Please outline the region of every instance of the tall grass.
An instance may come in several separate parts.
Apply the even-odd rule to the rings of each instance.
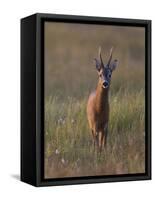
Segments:
[[[110,105],[111,107],[107,148],[101,155],[94,153],[91,134],[88,125],[86,115],[86,104],[87,98],[80,100],[69,98],[64,102],[59,101],[56,97],[49,97],[46,102],[45,113],[45,127],[46,131],[45,142],[45,153],[46,161],[45,165],[46,173],[45,171],[46,177],[77,176],[97,175],[106,174],[112,174],[135,173],[144,172],[145,168],[144,163],[145,140],[144,127],[144,91],[142,90],[137,93],[130,94],[126,90],[124,94],[120,91],[114,96],[110,96]]]

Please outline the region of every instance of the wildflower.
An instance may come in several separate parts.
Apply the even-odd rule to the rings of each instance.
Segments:
[[[60,117],[58,120],[58,124],[62,124],[63,119]]]
[[[55,154],[59,155],[58,154],[60,153],[58,149],[56,149]]]
[[[64,165],[65,163],[65,161],[63,157],[61,160],[61,161]]]
[[[57,122],[58,122],[59,125],[64,125],[66,121],[65,120],[65,119],[61,118],[63,117],[60,117]]]
[[[72,118],[71,123],[74,124],[75,122],[74,118],[73,120]]]

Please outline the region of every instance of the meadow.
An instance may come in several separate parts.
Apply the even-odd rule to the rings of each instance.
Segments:
[[[51,23],[47,22],[45,26],[45,178],[68,177],[85,176],[118,174],[139,173],[145,172],[145,98],[145,83],[144,81],[145,73],[144,69],[145,65],[145,37],[143,28],[129,27],[105,26],[56,23]],[[98,46],[102,46],[102,53],[103,61],[106,63],[111,46],[116,47],[113,56],[119,60],[119,66],[113,74],[110,89],[109,101],[110,105],[109,131],[106,150],[105,148],[100,155],[93,151],[93,147],[92,136],[89,129],[86,112],[86,105],[90,92],[94,90],[97,84],[98,78],[93,60],[98,55]]]

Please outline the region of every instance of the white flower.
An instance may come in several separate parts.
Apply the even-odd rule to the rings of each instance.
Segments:
[[[65,122],[65,118],[64,120],[61,116],[58,120],[58,124],[60,125],[64,125],[66,121]]]
[[[59,154],[60,153],[58,149],[56,149],[55,154]]]
[[[65,161],[63,157],[61,160],[61,161],[64,165],[65,163]]]
[[[63,120],[61,117],[58,119],[58,124],[61,124]]]
[[[75,121],[73,118],[71,121],[72,124],[76,122]]]

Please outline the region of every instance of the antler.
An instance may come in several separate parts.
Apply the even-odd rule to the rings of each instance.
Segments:
[[[107,65],[109,66],[112,58],[113,48],[113,46],[110,51],[110,55],[109,60]]]
[[[101,47],[99,47],[99,55],[101,62],[102,67],[104,67],[104,65],[101,54]]]

